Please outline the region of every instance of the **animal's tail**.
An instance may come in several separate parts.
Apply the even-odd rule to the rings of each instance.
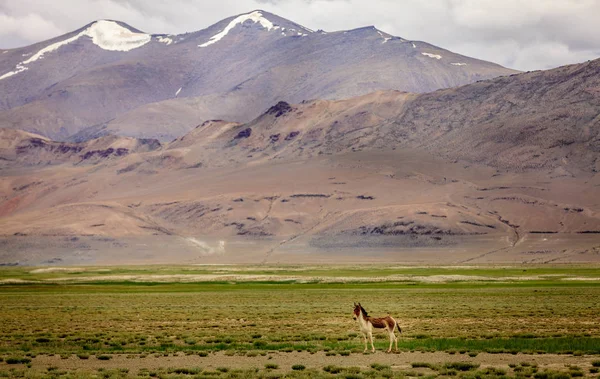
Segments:
[[[402,334],[402,331],[397,321],[396,322],[396,326],[400,334],[401,332]]]

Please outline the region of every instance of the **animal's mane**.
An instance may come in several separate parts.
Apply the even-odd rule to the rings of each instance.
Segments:
[[[359,305],[360,308],[362,313],[365,317],[368,317],[368,313],[367,312],[362,306],[363,305]]]

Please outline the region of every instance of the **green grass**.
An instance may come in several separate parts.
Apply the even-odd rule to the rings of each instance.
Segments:
[[[373,316],[389,313],[398,320],[404,331],[397,344],[403,351],[442,351],[474,355],[480,352],[592,354],[600,354],[600,324],[593,322],[600,313],[600,281],[562,281],[567,276],[600,278],[599,268],[570,266],[511,268],[433,268],[369,266],[357,267],[216,267],[195,266],[191,267],[152,267],[112,268],[102,271],[92,268],[82,273],[31,273],[31,268],[0,268],[0,279],[15,278],[34,280],[125,274],[161,274],[238,273],[334,277],[378,277],[392,275],[463,275],[508,278],[502,281],[436,283],[432,284],[415,281],[348,283],[281,283],[271,282],[203,283],[144,283],[92,281],[84,284],[43,283],[20,285],[0,285],[0,353],[6,357],[45,353],[86,356],[124,353],[167,354],[180,351],[206,356],[215,351],[239,352],[296,351],[326,351],[341,357],[362,352],[363,341],[351,316],[353,302],[360,301]],[[387,349],[387,336],[375,332],[377,350]],[[516,280],[523,276],[540,276],[536,279]]]

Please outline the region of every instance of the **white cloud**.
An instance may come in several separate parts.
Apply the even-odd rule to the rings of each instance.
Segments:
[[[52,2],[41,0],[0,0],[0,43],[0,47],[13,47],[26,43],[32,43],[72,31],[96,19],[106,18],[120,20],[148,33],[180,33],[200,30],[227,17],[257,9],[263,9],[314,29],[333,31],[373,25],[386,32],[409,39],[420,40],[463,54],[524,70],[548,68],[600,57],[600,23],[596,20],[600,12],[600,0],[429,0],[248,0],[170,0],[59,0]]]

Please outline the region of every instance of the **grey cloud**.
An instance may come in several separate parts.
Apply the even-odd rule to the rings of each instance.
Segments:
[[[175,0],[168,1],[136,0],[60,0],[53,2],[41,0],[0,0],[0,47],[9,48],[44,40],[76,29],[93,20],[105,18],[121,20],[139,29],[152,33],[181,33],[202,29],[224,18],[255,9],[264,9],[313,29],[332,31],[374,25],[386,32],[409,39],[425,41],[456,52],[523,70],[542,69],[597,58],[600,51],[600,23],[596,22],[600,11],[600,0],[433,0],[429,1],[405,0]]]

